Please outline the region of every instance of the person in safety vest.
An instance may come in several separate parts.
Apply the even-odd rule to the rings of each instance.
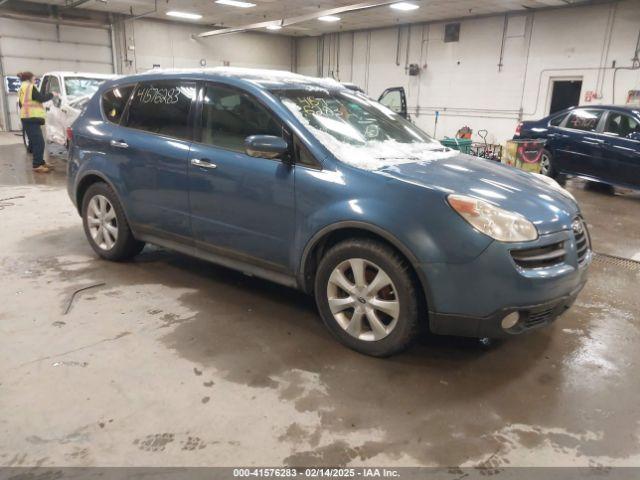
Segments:
[[[33,171],[39,173],[47,173],[51,170],[44,160],[44,153],[45,143],[41,128],[45,121],[45,109],[42,104],[52,99],[58,93],[41,94],[35,84],[35,75],[31,72],[22,72],[17,74],[22,82],[19,92],[19,97],[20,115],[23,128],[30,144],[33,155]]]

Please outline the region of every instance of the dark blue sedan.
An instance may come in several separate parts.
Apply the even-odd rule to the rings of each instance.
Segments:
[[[548,324],[570,307],[586,281],[591,255],[588,233],[576,200],[551,180],[460,153],[444,147],[388,108],[331,80],[316,79],[285,72],[219,68],[207,70],[157,72],[120,78],[103,84],[72,128],[68,174],[69,193],[83,219],[86,236],[92,248],[103,258],[121,262],[139,253],[147,242],[188,254],[314,294],[325,326],[343,343],[361,352],[382,357],[405,349],[422,327],[437,333],[485,337],[513,336]]]
[[[575,107],[555,113],[540,120],[523,122],[518,125],[514,139],[547,139],[546,145],[542,157],[542,173],[549,176],[572,175],[583,177],[587,179],[636,189],[640,188],[640,108],[619,106],[591,106],[589,107]]]

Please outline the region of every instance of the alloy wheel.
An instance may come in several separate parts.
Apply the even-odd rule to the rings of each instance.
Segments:
[[[551,168],[551,163],[550,159],[548,155],[543,153],[541,157],[541,173],[544,175],[549,176]]]
[[[93,240],[98,247],[103,250],[111,250],[117,242],[118,236],[118,227],[116,213],[114,207],[106,197],[102,195],[95,195],[90,201],[87,207],[87,220],[89,231]]]
[[[397,296],[395,286],[387,273],[373,262],[360,258],[352,258],[341,262],[332,272],[327,283],[327,294],[329,307],[336,322],[348,333],[359,340],[370,341],[378,341],[388,336],[396,326],[400,312],[400,302]]]

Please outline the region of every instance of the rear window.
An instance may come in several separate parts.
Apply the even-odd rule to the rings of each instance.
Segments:
[[[568,128],[585,131],[589,131],[591,132],[596,131],[598,124],[603,113],[603,110],[576,110],[570,113],[565,126]]]
[[[102,107],[105,117],[110,121],[114,123],[119,123],[129,98],[134,88],[131,84],[130,86],[122,86],[114,88],[104,93],[102,97]]]
[[[186,139],[190,138],[189,129],[189,117],[192,101],[195,97],[196,88],[194,82],[175,80],[177,81],[143,82],[138,84],[130,104],[126,126],[154,133],[181,139]]]
[[[550,120],[549,123],[550,126],[559,126],[565,118],[566,118],[567,114],[563,114],[555,117]]]

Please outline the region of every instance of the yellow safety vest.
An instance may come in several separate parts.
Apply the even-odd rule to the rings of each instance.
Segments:
[[[42,104],[32,99],[33,88],[34,84],[28,81],[23,81],[19,91],[19,98],[21,107],[20,114],[21,119],[28,118],[45,118],[45,110]]]

